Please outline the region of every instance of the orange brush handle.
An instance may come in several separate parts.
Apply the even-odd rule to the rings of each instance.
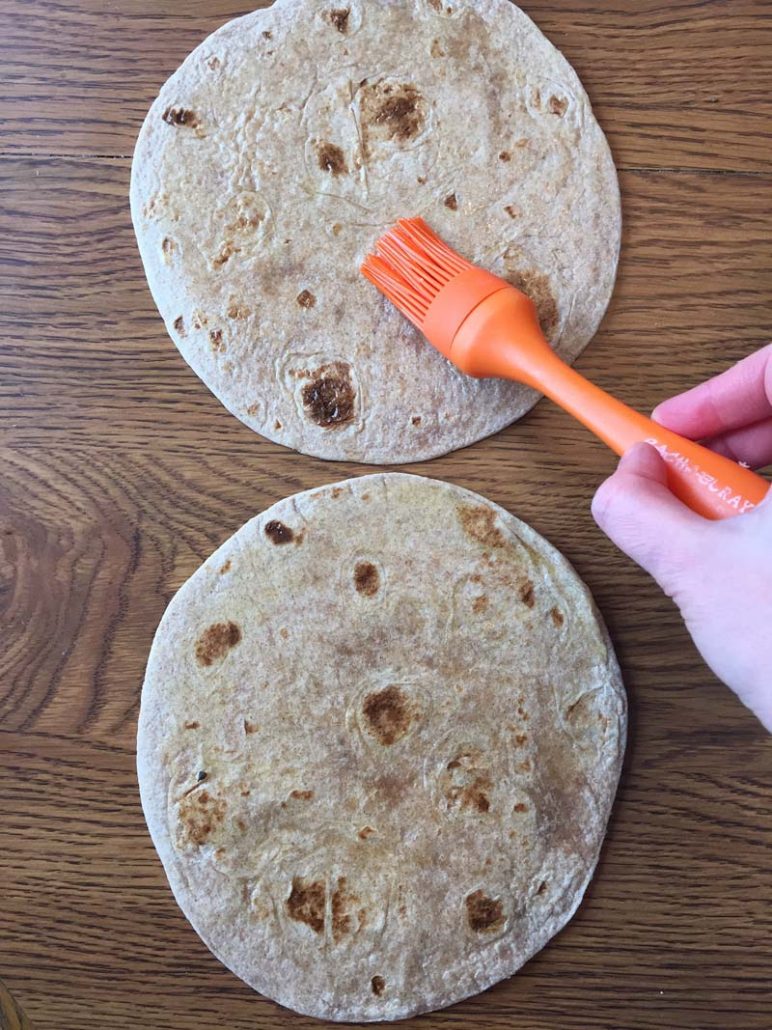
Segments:
[[[638,441],[648,442],[657,448],[667,463],[669,486],[676,495],[697,513],[712,519],[728,517],[750,510],[762,501],[771,486],[764,478],[700,445],[668,430],[630,408],[585,379],[556,355],[540,330],[534,306],[528,297],[506,284],[496,292],[488,294],[467,316],[455,332],[447,356],[463,371],[478,377],[502,377],[517,380],[540,390],[580,421],[620,456]],[[432,340],[432,320],[443,317],[441,302],[429,313],[424,331]]]

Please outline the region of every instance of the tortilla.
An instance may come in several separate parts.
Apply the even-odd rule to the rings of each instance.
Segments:
[[[576,73],[522,11],[505,0],[338,0],[284,0],[226,24],[202,43],[163,87],[140,132],[132,172],[132,215],[150,287],[170,335],[194,371],[233,414],[264,437],[320,458],[396,464],[430,458],[492,434],[529,411],[538,394],[508,381],[472,381],[434,351],[359,273],[359,265],[380,234],[402,216],[420,215],[460,253],[524,289],[537,303],[544,330],[561,356],[572,361],[595,333],[612,292],[620,240],[620,201],[613,159]]]
[[[451,485],[406,475],[381,473],[288,497],[248,523],[210,557],[174,597],[160,625],[149,658],[139,721],[138,766],[142,801],[151,834],[179,905],[213,954],[256,990],[299,1012],[337,1021],[391,1020],[451,1004],[512,974],[565,924],[578,906],[597,859],[619,773],[625,734],[625,697],[615,656],[589,593],[564,558],[532,529],[482,497]]]

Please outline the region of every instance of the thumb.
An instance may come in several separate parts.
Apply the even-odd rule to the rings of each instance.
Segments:
[[[710,528],[711,523],[694,513],[672,494],[668,487],[666,466],[657,451],[647,444],[640,443],[631,448],[620,461],[617,471],[600,486],[593,499],[592,512],[597,523],[616,545],[650,574],[669,595],[673,596],[681,588],[683,576],[699,558],[706,530]]]

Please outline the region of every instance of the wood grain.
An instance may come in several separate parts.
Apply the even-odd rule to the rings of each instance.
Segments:
[[[108,5],[92,0],[0,0],[0,432],[0,611],[3,619],[0,700],[0,974],[40,1030],[270,1030],[324,1025],[283,1010],[249,991],[211,956],[178,912],[145,829],[136,788],[134,741],[140,687],[150,640],[167,601],[207,554],[257,511],[289,493],[372,469],[306,458],[261,440],[227,414],[187,368],[166,336],[147,290],[130,226],[127,199],[130,149],[147,105],[165,76],[206,32],[247,7],[224,0],[131,0]],[[587,510],[594,487],[614,465],[607,451],[545,401],[519,424],[467,450],[409,469],[478,490],[528,521],[566,553],[593,590],[617,646],[631,701],[630,741],[620,792],[598,874],[572,924],[515,978],[472,1000],[408,1025],[426,1029],[520,1026],[529,1030],[771,1030],[770,739],[700,663],[669,601],[596,530]],[[584,372],[642,410],[767,342],[772,322],[772,235],[769,231],[772,15],[762,0],[613,0],[607,3],[539,1],[523,5],[576,63],[622,165],[625,235],[618,288],[602,329],[579,363]]]
[[[772,119],[772,21],[767,0],[619,0],[592,3],[587,0],[523,0],[521,5],[574,64],[590,94],[620,166],[679,167],[764,171],[768,166]],[[140,120],[162,83],[196,44],[225,20],[266,4],[203,0],[124,0],[119,4],[104,4],[94,0],[0,0],[0,20],[5,32],[0,147],[6,152],[66,155],[131,155]]]

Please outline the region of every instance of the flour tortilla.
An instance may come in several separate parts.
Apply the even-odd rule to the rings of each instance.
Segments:
[[[536,301],[546,333],[560,354],[572,361],[595,333],[612,292],[620,240],[620,205],[616,173],[608,146],[574,70],[521,10],[505,0],[283,0],[229,23],[203,42],[164,86],[141,130],[132,171],[132,215],[151,290],[172,338],[191,367],[232,413],[267,438],[320,458],[394,464],[430,458],[494,433],[530,409],[538,394],[517,384],[469,380],[439,355],[359,274],[359,265],[380,234],[399,217],[420,215],[463,255],[522,287]]]
[[[138,771],[147,823],[178,903],[201,937],[219,959],[255,989],[289,1007],[320,1018],[355,1021],[390,1020],[449,1005],[512,974],[565,924],[577,908],[595,865],[616,786],[625,740],[625,697],[615,656],[590,595],[565,559],[528,526],[479,496],[448,484],[401,474],[378,474],[288,497],[245,525],[196,571],[171,602],[153,643],[143,691],[138,740]]]

